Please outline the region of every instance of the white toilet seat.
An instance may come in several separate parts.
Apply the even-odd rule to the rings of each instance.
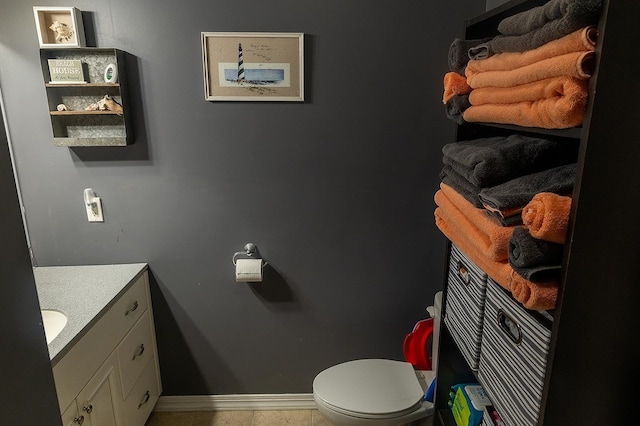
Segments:
[[[314,380],[313,385],[314,397],[319,407],[335,415],[350,419],[368,421],[372,424],[387,424],[396,419],[408,421],[424,417],[432,412],[432,404],[423,401],[424,390],[411,363],[382,359],[363,359],[339,364],[321,372]]]

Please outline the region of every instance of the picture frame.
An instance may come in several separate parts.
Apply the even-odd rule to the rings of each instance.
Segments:
[[[289,101],[300,102],[304,101],[304,33],[219,32],[202,32],[202,46],[205,101]]]
[[[82,47],[86,47],[84,28],[81,11],[74,7],[45,7],[35,6],[33,9],[39,43],[41,48],[59,48]]]

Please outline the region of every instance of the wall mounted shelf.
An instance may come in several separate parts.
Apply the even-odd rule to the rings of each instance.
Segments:
[[[45,89],[47,96],[55,145],[71,147],[78,146],[126,146],[132,142],[130,111],[128,100],[126,74],[124,67],[125,51],[109,48],[74,48],[64,49],[57,48],[53,49],[40,49],[40,56]],[[82,63],[84,83],[52,83],[48,60],[52,59],[73,61],[78,60]],[[123,111],[98,110],[88,111],[86,107],[99,101],[106,95],[122,106]],[[116,64],[118,79],[116,83],[108,83],[104,81],[104,71],[109,64]],[[68,110],[59,111],[57,107],[63,103]]]

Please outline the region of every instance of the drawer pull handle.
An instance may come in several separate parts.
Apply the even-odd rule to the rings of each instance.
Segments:
[[[468,285],[469,284],[471,280],[471,276],[469,270],[462,264],[463,263],[459,261],[458,260],[457,265],[458,274],[464,283],[464,284]]]
[[[83,424],[84,420],[84,416],[81,416],[74,418],[73,422],[78,424],[81,425]]]
[[[144,344],[141,344],[138,348],[135,354],[133,355],[132,360],[132,361],[136,360],[136,358],[140,357],[144,352],[145,351]]]
[[[129,313],[131,313],[135,311],[138,307],[138,302],[139,301],[135,300],[131,308],[125,312],[125,316],[129,315]]]
[[[82,410],[88,414],[92,414],[91,413],[93,409],[93,407],[90,403],[88,406],[83,407],[83,409]]]
[[[520,326],[515,322],[515,320],[501,309],[497,313],[497,319],[500,327],[515,344],[520,344],[522,341],[522,334]]]
[[[138,404],[138,409],[139,409],[145,404],[149,401],[150,397],[150,394],[148,390],[147,390],[144,396],[142,401]]]

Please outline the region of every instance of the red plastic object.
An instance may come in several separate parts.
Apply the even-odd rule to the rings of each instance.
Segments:
[[[418,321],[414,327],[413,331],[405,337],[403,347],[405,360],[413,365],[417,370],[431,370],[432,368],[431,360],[429,356],[429,350],[427,346],[428,338],[433,334],[433,318]]]

